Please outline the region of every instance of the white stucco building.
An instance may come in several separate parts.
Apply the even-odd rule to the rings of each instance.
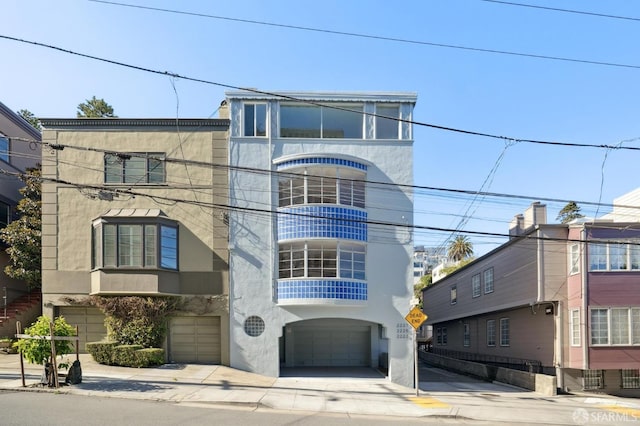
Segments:
[[[415,93],[375,93],[283,92],[263,94],[246,91],[227,92],[231,126],[229,141],[230,354],[231,366],[269,376],[279,376],[281,368],[315,366],[367,366],[386,370],[391,381],[413,387],[412,329],[405,320],[413,295],[412,242],[413,204],[413,138],[411,120],[416,98]]]

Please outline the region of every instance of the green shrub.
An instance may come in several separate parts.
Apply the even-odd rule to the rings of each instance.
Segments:
[[[93,359],[97,362],[101,364],[108,365],[114,365],[112,358],[113,348],[119,345],[119,343],[114,341],[100,341],[98,342],[86,342],[85,348],[88,353],[92,355]]]
[[[116,342],[105,341],[101,342],[92,342],[86,344],[86,349],[92,356],[94,360],[100,364],[140,368],[161,365],[164,363],[164,350],[160,348],[144,348],[140,345],[122,345]]]

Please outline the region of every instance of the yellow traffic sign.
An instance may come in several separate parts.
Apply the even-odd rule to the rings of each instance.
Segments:
[[[417,330],[421,326],[423,322],[427,320],[428,316],[421,311],[419,307],[416,306],[409,312],[405,319],[413,328]]]

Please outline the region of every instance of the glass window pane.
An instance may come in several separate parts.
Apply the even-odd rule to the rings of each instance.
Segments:
[[[6,137],[2,136],[0,136],[0,159],[4,160],[5,162],[9,162],[9,141]]]
[[[124,159],[124,183],[131,183],[135,184],[140,183],[146,183],[146,159],[141,157],[132,157],[129,159]]]
[[[105,162],[105,183],[122,183],[122,162],[117,156],[110,154],[105,154],[104,160]]]
[[[589,260],[590,270],[592,271],[607,270],[606,244],[590,243],[589,246]]]
[[[608,309],[591,309],[591,343],[595,345],[600,344],[609,344],[608,327]]]
[[[148,161],[148,183],[165,183],[164,163],[166,163],[162,160],[149,158]]]
[[[610,270],[627,270],[627,244],[611,244],[609,248],[610,266]]]
[[[251,104],[245,104],[244,107],[244,136],[255,136],[255,105]]]
[[[376,139],[399,139],[399,133],[400,123],[399,121],[381,117],[379,116],[399,118],[399,106],[392,106],[378,105],[376,108]]]
[[[168,269],[178,269],[177,259],[178,261],[178,253],[177,228],[166,226],[161,226],[160,229],[161,236],[160,259],[160,267]]]
[[[118,250],[119,266],[131,266],[142,267],[142,225],[118,225]]]
[[[611,331],[611,344],[629,344],[629,309],[624,308],[622,309],[617,308],[615,309],[611,309],[610,313]]]
[[[266,104],[259,104],[255,106],[255,136],[266,136]]]
[[[640,242],[637,240],[633,240],[629,246],[630,262],[630,269],[635,270],[640,270],[640,245],[638,245]]]
[[[145,242],[144,246],[145,256],[145,266],[150,267],[156,267],[157,239],[157,229],[156,225],[145,225]]]
[[[363,135],[363,106],[350,106],[346,107],[339,105],[335,105],[341,108],[346,108],[349,110],[339,109],[335,109],[327,107],[322,107],[322,138],[345,138],[362,139]]]
[[[280,137],[311,138],[320,138],[321,118],[321,112],[320,107],[315,106],[293,105],[282,105],[280,108]]]
[[[117,239],[116,236],[117,229],[116,225],[110,224],[104,224],[102,228],[103,230],[103,266],[108,267],[117,267],[116,256],[117,251],[116,244]]]
[[[640,308],[632,308],[631,311],[631,315],[632,341],[631,343],[635,345],[640,344]]]

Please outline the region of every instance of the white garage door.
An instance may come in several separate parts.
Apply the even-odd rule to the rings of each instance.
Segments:
[[[370,366],[371,351],[369,326],[352,326],[341,329],[311,328],[294,328],[294,366],[298,367],[305,366],[357,366],[366,367]]]
[[[202,363],[219,364],[221,361],[221,350],[220,317],[204,317],[186,316],[184,317],[174,317],[170,319],[169,334],[169,358],[171,362],[182,363]]]
[[[102,340],[106,338],[107,332],[106,328],[104,324],[105,316],[98,308],[89,307],[65,306],[58,309],[58,315],[64,317],[67,323],[75,327],[77,325],[80,339],[79,350],[80,353],[86,353],[85,346],[86,342],[93,342]]]

